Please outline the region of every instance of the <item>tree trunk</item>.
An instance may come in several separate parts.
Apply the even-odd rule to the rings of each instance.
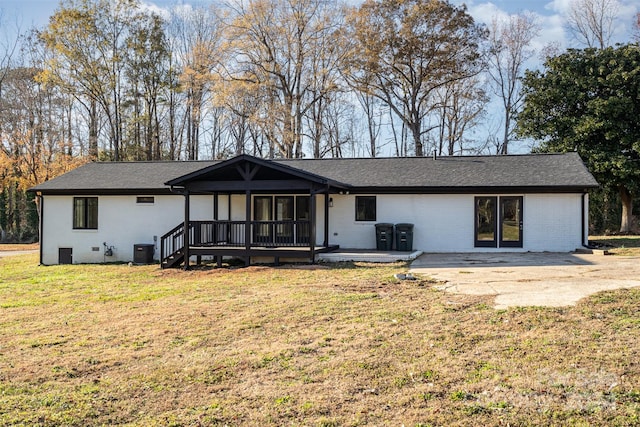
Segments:
[[[93,98],[90,102],[89,121],[89,157],[92,162],[98,159],[98,118],[97,103]]]
[[[409,126],[413,137],[415,150],[415,157],[423,157],[424,155],[423,146],[420,133],[420,123],[410,123]]]
[[[503,139],[502,144],[500,150],[500,154],[504,155],[508,155],[509,134],[509,130],[511,123],[510,105],[507,104],[506,108],[507,110],[505,114],[505,123],[503,131]]]
[[[630,192],[625,187],[621,186],[619,188],[619,192],[622,204],[622,213],[621,218],[620,233],[630,233],[631,231],[633,215],[633,198]]]

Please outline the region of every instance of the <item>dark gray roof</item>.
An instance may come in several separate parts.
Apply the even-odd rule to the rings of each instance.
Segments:
[[[33,187],[30,191],[40,191],[44,193],[58,192],[62,191],[66,193],[81,190],[90,190],[96,192],[118,192],[122,190],[129,190],[133,192],[154,192],[168,188],[164,183],[168,177],[181,176],[212,165],[217,162],[210,161],[198,162],[161,161],[163,162],[100,162],[88,163],[56,178]]]
[[[416,158],[362,158],[273,160],[278,163],[348,185],[355,189],[431,190],[494,189],[533,189],[564,190],[594,188],[599,185],[586,168],[576,152],[561,154],[542,154],[495,156],[430,157]],[[166,192],[169,188],[163,183],[220,163],[215,161],[193,162],[123,162],[89,163],[61,176],[30,189],[47,194],[83,192],[106,193],[139,193]]]
[[[428,187],[432,188],[465,187],[595,187],[599,185],[584,165],[577,153],[572,152],[563,154],[540,154],[497,156],[452,156],[433,158],[427,157],[344,159],[286,160],[280,162],[357,187]]]

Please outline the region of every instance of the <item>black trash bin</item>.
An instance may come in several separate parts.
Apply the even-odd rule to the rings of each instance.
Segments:
[[[139,264],[149,264],[153,263],[154,248],[154,244],[134,244],[134,263]]]
[[[401,251],[412,251],[413,241],[413,232],[414,224],[405,223],[395,224],[396,250]]]
[[[376,232],[376,246],[377,250],[391,250],[393,243],[393,224],[389,223],[379,223],[375,224]]]

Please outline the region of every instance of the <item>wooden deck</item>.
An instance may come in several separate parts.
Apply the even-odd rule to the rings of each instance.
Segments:
[[[248,266],[252,257],[272,258],[276,264],[283,258],[296,258],[307,259],[311,262],[315,262],[316,255],[337,249],[338,245],[312,246],[309,242],[315,239],[315,235],[309,221],[238,221],[217,220],[213,221],[190,221],[187,234],[183,224],[179,224],[170,231],[161,237],[161,264],[163,268],[179,267],[186,259],[196,256],[199,264],[203,256],[212,256],[220,266],[223,257],[242,258]],[[187,248],[184,244],[185,239],[189,242]]]
[[[291,258],[300,259],[306,259],[310,262],[315,262],[315,255],[317,254],[330,252],[340,248],[336,245],[326,246],[315,246],[312,251],[309,246],[303,247],[282,247],[260,246],[253,246],[248,249],[244,247],[236,246],[225,246],[217,245],[213,246],[189,246],[189,255],[197,257],[198,261],[204,256],[213,256],[219,266],[221,265],[223,257],[239,258],[245,260],[245,264],[249,264],[251,258],[273,258],[275,265],[279,264],[281,259],[287,259]]]

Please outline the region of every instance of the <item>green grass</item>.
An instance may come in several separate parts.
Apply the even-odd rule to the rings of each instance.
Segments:
[[[640,348],[640,289],[600,293],[569,308],[523,308],[494,311],[490,297],[462,296],[435,291],[427,280],[397,282],[392,275],[407,271],[404,264],[375,265],[346,263],[320,267],[263,267],[162,271],[156,266],[92,265],[38,267],[36,254],[0,259],[0,425],[49,426],[125,425],[130,426],[190,426],[194,425],[265,426],[298,425],[313,426],[572,425],[631,426],[640,424],[640,370],[636,364]]]

